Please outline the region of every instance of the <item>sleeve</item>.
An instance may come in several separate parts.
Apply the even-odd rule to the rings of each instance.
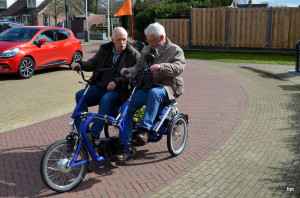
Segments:
[[[173,77],[179,76],[184,70],[185,66],[185,59],[184,54],[182,49],[178,48],[177,48],[173,57],[169,63],[159,63],[161,67],[159,71],[162,74],[166,76]]]
[[[87,61],[81,61],[82,67],[83,70],[86,71],[93,71],[98,68],[97,67],[99,59],[103,56],[103,50],[100,46],[100,48],[96,54],[90,59]]]
[[[137,61],[140,56],[140,53],[137,51],[135,51],[129,55],[128,58],[128,64],[125,65],[126,68],[130,68],[135,65]],[[114,80],[116,84],[116,87],[119,88],[127,88],[129,81],[126,77],[122,76],[119,76],[114,79]]]

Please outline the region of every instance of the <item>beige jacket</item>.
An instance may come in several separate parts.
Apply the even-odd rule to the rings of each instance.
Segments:
[[[162,45],[158,44],[155,54],[155,60],[154,64],[159,64],[161,67],[158,72],[153,73],[153,80],[156,85],[164,87],[167,92],[168,96],[170,100],[178,98],[184,91],[184,82],[181,74],[184,70],[185,66],[185,59],[183,50],[178,46],[174,44],[166,37],[166,42]],[[147,64],[144,58],[146,54],[148,54],[151,50],[151,46],[147,46],[142,49],[141,55],[136,64],[132,67],[128,69],[131,74],[135,76],[137,75],[140,68],[146,66]],[[138,83],[137,89],[141,88],[142,84],[142,77]]]

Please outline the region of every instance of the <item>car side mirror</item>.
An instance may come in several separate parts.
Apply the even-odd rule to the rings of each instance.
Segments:
[[[151,53],[149,53],[145,55],[145,60],[147,63],[148,64],[153,64],[155,60],[155,56]]]
[[[46,39],[40,39],[38,42],[39,45],[41,45],[48,42],[48,40]]]

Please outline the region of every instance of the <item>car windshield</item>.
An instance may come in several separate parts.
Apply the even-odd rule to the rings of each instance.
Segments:
[[[26,42],[33,38],[39,30],[40,29],[24,28],[12,28],[0,34],[0,41],[5,41],[22,42]]]

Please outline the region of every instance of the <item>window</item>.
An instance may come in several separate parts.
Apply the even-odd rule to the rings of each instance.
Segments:
[[[69,38],[71,34],[70,33],[69,31],[63,30],[56,30],[56,35],[57,41],[65,40]]]
[[[46,30],[42,32],[38,37],[39,41],[41,39],[46,39],[48,40],[47,44],[48,43],[54,42],[55,38],[54,39],[54,34],[53,30]]]
[[[30,8],[36,8],[36,0],[27,0],[27,7]]]
[[[30,40],[39,30],[40,29],[18,28],[12,28],[14,29],[10,29],[5,32],[4,31],[1,35],[0,33],[0,41],[9,41],[22,42],[26,42]]]
[[[7,9],[7,4],[6,0],[0,0],[0,9]]]
[[[22,16],[22,21],[24,24],[24,25],[28,26],[32,25],[33,21],[32,19],[32,15],[30,14],[25,14],[23,15]]]

